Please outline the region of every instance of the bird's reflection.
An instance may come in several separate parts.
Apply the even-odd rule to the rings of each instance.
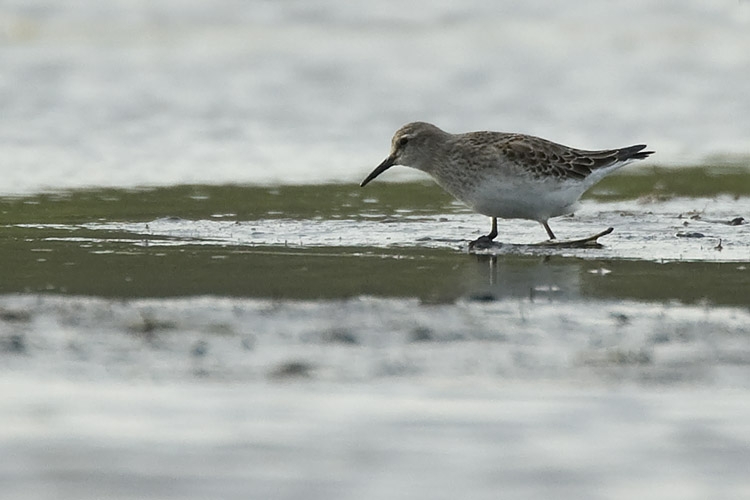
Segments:
[[[581,274],[583,272],[580,260],[537,256],[483,255],[475,255],[474,278],[474,289],[470,291],[470,296],[477,298],[495,299],[520,298],[532,300],[568,300],[581,298]]]

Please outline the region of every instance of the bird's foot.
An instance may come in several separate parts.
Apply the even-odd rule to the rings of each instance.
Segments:
[[[492,239],[487,235],[483,235],[477,239],[470,242],[468,247],[470,251],[475,250],[482,250],[492,248],[494,244]]]

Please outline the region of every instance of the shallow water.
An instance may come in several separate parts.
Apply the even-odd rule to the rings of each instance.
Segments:
[[[561,237],[579,237],[609,226],[616,228],[599,249],[559,249],[527,246],[544,238],[544,231],[538,224],[526,221],[499,221],[501,244],[481,255],[468,255],[468,241],[488,231],[488,218],[471,213],[430,184],[381,185],[363,189],[355,185],[284,187],[195,186],[146,190],[81,191],[8,198],[0,201],[5,238],[0,250],[6,263],[0,289],[6,293],[57,291],[70,294],[124,297],[206,295],[299,298],[342,298],[363,295],[456,299],[472,295],[526,296],[537,287],[552,287],[567,297],[607,297],[745,305],[750,242],[744,193],[750,186],[736,182],[744,174],[732,173],[704,186],[703,196],[679,196],[679,187],[667,190],[662,183],[663,171],[655,171],[651,176],[613,176],[586,197],[579,213],[550,222]],[[633,199],[633,184],[656,187]],[[702,179],[704,174],[695,168],[681,175]]]

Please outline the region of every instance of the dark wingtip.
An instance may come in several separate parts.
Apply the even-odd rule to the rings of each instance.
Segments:
[[[645,159],[651,155],[655,153],[655,151],[644,151],[646,152],[641,152],[633,156],[632,157],[632,158],[637,159]]]
[[[651,155],[655,153],[655,151],[641,151],[648,146],[642,143],[641,145],[636,145],[621,149],[618,155],[618,160],[623,161],[631,159],[644,159]]]

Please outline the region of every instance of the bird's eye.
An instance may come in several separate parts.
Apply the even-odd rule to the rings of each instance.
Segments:
[[[402,137],[398,140],[397,144],[399,147],[403,147],[404,146],[408,143],[409,139],[408,137]]]

